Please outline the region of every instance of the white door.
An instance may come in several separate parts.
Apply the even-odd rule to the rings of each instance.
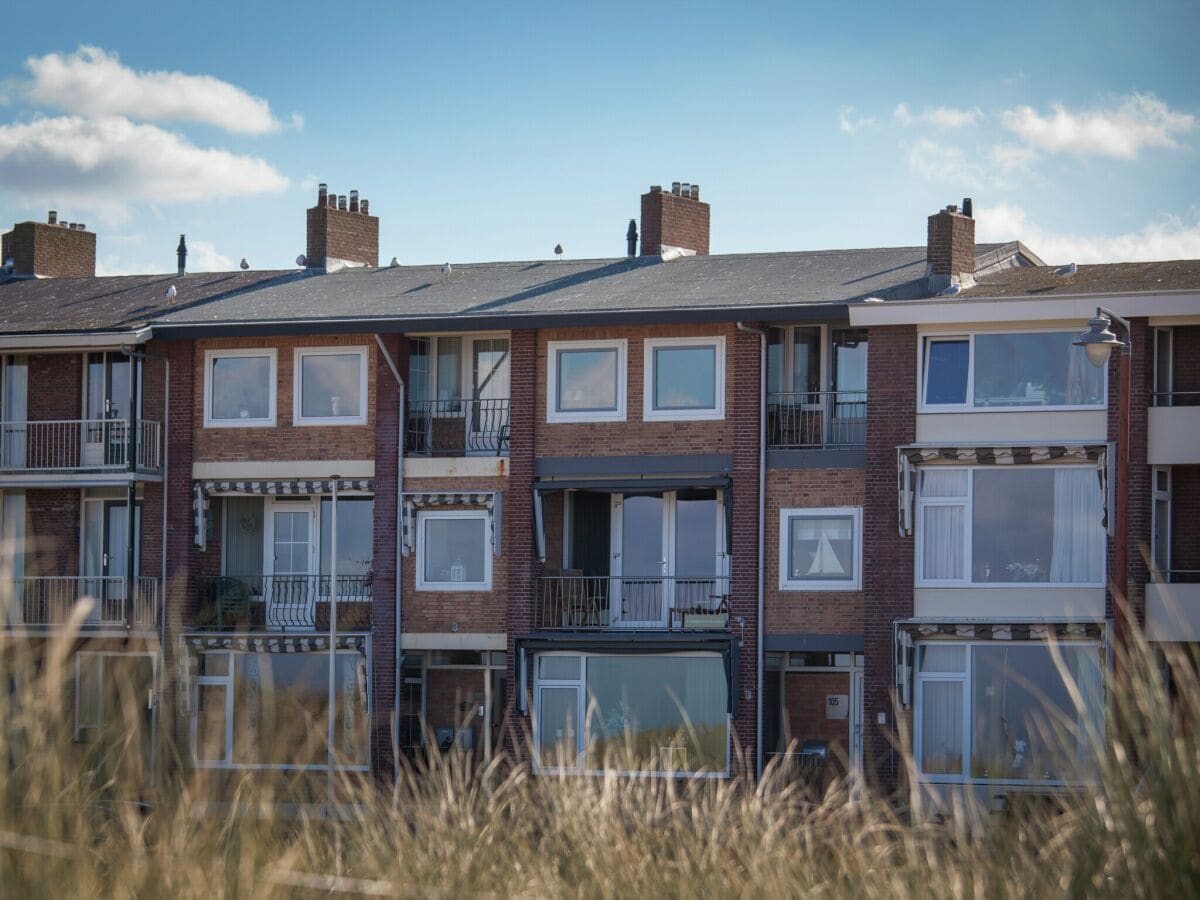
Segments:
[[[314,611],[315,580],[312,576],[312,550],[313,515],[310,504],[298,505],[294,509],[282,504],[274,506],[271,517],[271,548],[272,570],[267,596],[267,622],[269,627],[284,628],[310,628],[315,624]]]
[[[612,556],[610,570],[612,576],[611,601],[611,621],[616,627],[654,629],[666,628],[668,624],[668,600],[666,584],[669,562],[668,557],[667,498],[660,495],[626,495],[614,494],[612,498]]]
[[[505,337],[485,338],[471,338],[470,368],[471,398],[467,411],[467,453],[494,455],[499,451],[503,433],[508,421],[509,373],[509,340]]]

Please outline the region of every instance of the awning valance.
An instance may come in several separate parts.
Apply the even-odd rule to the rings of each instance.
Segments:
[[[901,535],[911,535],[914,521],[913,508],[916,490],[914,472],[915,466],[935,464],[952,464],[986,466],[1031,465],[1061,463],[1090,463],[1096,466],[1102,494],[1104,526],[1109,527],[1110,492],[1112,481],[1109,471],[1113,455],[1107,443],[1070,444],[1006,446],[904,446],[897,449],[898,524]]]
[[[333,494],[334,479],[313,479],[309,480],[201,480],[193,483],[194,542],[202,550],[206,548],[207,531],[206,520],[210,495],[222,494],[304,496]],[[336,486],[339,492],[374,493],[374,481],[370,479],[339,479]]]
[[[483,507],[488,513],[490,542],[495,556],[501,555],[501,530],[498,524],[502,510],[502,492],[407,492],[403,494],[402,551],[406,556],[414,549],[416,538],[415,523],[417,508],[456,507]]]
[[[329,635],[255,635],[195,634],[185,637],[185,645],[195,651],[228,649],[238,651],[280,653],[303,653],[329,650]],[[336,638],[336,648],[365,651],[367,644],[367,634],[339,634]]]

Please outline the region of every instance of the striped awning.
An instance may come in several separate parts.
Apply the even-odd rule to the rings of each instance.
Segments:
[[[415,521],[417,508],[456,507],[480,507],[488,511],[489,538],[495,557],[501,554],[500,528],[497,523],[501,516],[502,502],[502,492],[407,492],[402,494],[403,502],[402,535],[402,553],[407,556],[415,547],[416,536]]]
[[[306,635],[274,634],[250,635],[227,635],[214,633],[205,635],[193,634],[185,638],[186,645],[193,650],[228,650],[269,653],[304,653],[329,650],[329,635],[310,634]],[[336,640],[336,649],[365,651],[367,644],[367,634],[338,634]]]
[[[194,482],[193,489],[194,536],[195,544],[202,550],[206,548],[206,520],[210,496],[217,494],[303,496],[333,494],[334,479],[312,479],[308,480],[203,480]],[[374,493],[374,483],[372,479],[338,479],[337,490],[341,492]]]
[[[1109,527],[1110,487],[1109,468],[1112,456],[1109,443],[1092,444],[1066,444],[1019,446],[904,446],[897,449],[897,477],[899,530],[901,535],[907,536],[912,534],[914,519],[913,510],[915,491],[913,471],[916,466],[942,463],[985,466],[1032,465],[1071,462],[1085,464],[1090,463],[1096,467],[1102,493],[1103,511],[1103,525]]]

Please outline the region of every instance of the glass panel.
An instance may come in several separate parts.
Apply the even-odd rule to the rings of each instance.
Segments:
[[[225,762],[227,686],[200,684],[197,689],[196,734],[196,755],[198,760],[212,762]]]
[[[921,671],[928,673],[951,673],[966,672],[966,649],[964,645],[944,645],[936,643],[921,643],[919,647],[920,660],[919,665]]]
[[[602,349],[558,350],[557,355],[557,410],[562,411],[614,411],[618,408],[617,385],[617,372],[618,352],[616,348]]]
[[[965,506],[939,505],[926,505],[922,513],[923,528],[922,541],[922,578],[933,580],[961,580],[964,576],[964,546],[966,514]]]
[[[580,676],[580,656],[540,656],[538,673],[540,679],[555,680],[578,680]]]
[[[968,483],[969,471],[964,469],[948,469],[926,468],[921,470],[921,496],[929,498],[943,498],[966,497],[968,492]]]
[[[462,396],[461,373],[462,337],[438,337],[437,342],[437,400],[459,400]]]
[[[728,689],[723,659],[718,656],[593,656],[588,659],[586,675],[589,700],[587,753],[589,767],[636,771],[723,771],[728,763]]]
[[[360,393],[362,357],[357,353],[339,354],[301,355],[301,415],[306,418],[327,417],[355,417],[361,415],[362,409]]]
[[[789,519],[789,579],[811,581],[853,581],[856,576],[854,565],[854,521],[852,516],[794,516]]]
[[[506,666],[506,651],[491,651],[489,657],[489,664],[492,666],[497,666],[502,667]]]
[[[437,518],[431,517],[424,520],[424,564],[423,581],[435,583],[481,583],[485,581],[486,521],[482,518]]]
[[[691,499],[681,495],[676,502],[675,543],[675,574],[681,578],[717,575],[717,549],[718,505],[715,497]]]
[[[472,357],[473,399],[504,399],[508,398],[509,382],[509,371],[508,367],[509,343],[506,338],[474,339]]]
[[[229,666],[230,654],[226,652],[208,652],[199,654],[198,676],[205,677],[224,677],[229,675]]]
[[[973,647],[972,680],[972,719],[973,727],[971,773],[975,778],[1070,781],[1091,776],[1096,764],[1095,744],[1102,715],[1101,673],[1099,655],[1095,646],[1061,646],[1061,667],[1055,662],[1047,645],[990,645],[978,644]],[[1068,679],[1078,687],[1083,701],[1083,712],[1079,713],[1068,691]]]
[[[653,353],[654,377],[654,409],[661,410],[716,409],[715,387],[717,350],[711,346],[691,347],[656,347]]]
[[[105,419],[107,415],[105,404],[105,370],[103,353],[88,354],[86,401],[85,414],[87,419]]]
[[[109,368],[109,382],[108,397],[111,406],[110,418],[127,419],[129,411],[130,373],[130,367],[128,359],[118,357],[113,354],[108,354]]]
[[[409,346],[409,376],[407,384],[408,398],[410,402],[423,402],[431,399],[429,394],[430,354],[430,337],[415,337],[410,339]]]
[[[1169,529],[1170,507],[1169,501],[1157,497],[1153,503],[1153,530],[1154,568],[1157,572],[1164,573],[1170,569],[1169,555]]]
[[[366,668],[363,659],[356,653],[337,653],[335,665],[335,687],[336,693],[334,734],[336,762],[343,765],[359,765],[364,766],[369,764],[369,741],[366,699]]]
[[[21,584],[18,580],[25,576],[25,528],[26,510],[25,495],[23,491],[5,490],[0,498],[2,509],[2,521],[0,521],[0,579],[13,579],[9,582],[12,593],[10,597],[14,609],[20,609],[21,593]]]
[[[368,577],[372,572],[373,549],[373,500],[365,498],[338,498],[338,547],[337,570],[340,596],[357,594],[365,595],[369,593]],[[320,575],[329,575],[331,570],[332,498],[321,498],[321,522]]]
[[[223,501],[225,514],[224,547],[224,575],[243,576],[256,580],[263,574],[264,512],[264,501],[262,497],[225,497]]]
[[[921,682],[921,710],[922,744],[920,765],[923,773],[930,775],[960,775],[963,770],[963,698],[964,686],[961,681],[935,681]]]
[[[577,766],[578,752],[578,705],[579,689],[574,687],[546,687],[539,690],[538,742],[543,766],[573,768]]]
[[[1036,334],[978,334],[975,338],[974,403],[978,406],[1002,407],[1058,405],[1098,405],[1103,403],[1104,371],[1089,364],[1084,348],[1072,346],[1075,333],[1040,333]]]
[[[926,370],[925,403],[930,405],[945,404],[964,404],[966,399],[969,353],[969,343],[967,339],[955,340],[929,340],[926,344]]]
[[[834,366],[833,379],[833,391],[867,391],[867,355],[868,351],[867,334],[866,329],[834,329],[831,333]]]
[[[793,352],[793,391],[798,393],[807,392],[816,392],[822,390],[820,368],[821,334],[820,327],[796,327],[794,331]],[[812,398],[810,402],[817,402],[817,398]]]
[[[271,361],[268,356],[220,357],[212,359],[210,411],[209,415],[212,420],[266,419],[270,416],[270,393],[275,387],[270,375]]]
[[[1154,370],[1156,401],[1157,405],[1168,405],[1173,382],[1172,361],[1172,351],[1173,333],[1171,329],[1165,328],[1157,328],[1155,332],[1154,350],[1155,354],[1155,366]]]
[[[309,512],[277,511],[274,514],[274,574],[279,575],[307,575],[309,571]]]
[[[473,650],[446,650],[442,651],[433,651],[428,654],[427,667],[446,666],[467,666],[476,667],[483,664],[483,656],[481,651]]]
[[[3,430],[3,439],[0,445],[0,460],[4,466],[21,467],[26,466],[26,427],[17,423],[24,423],[27,419],[28,375],[27,356],[12,356],[4,360],[2,407],[0,411],[0,421],[8,424]]]
[[[622,503],[622,575],[627,576],[662,576],[664,559],[663,532],[664,501],[662,495],[624,496]]]
[[[768,393],[778,393],[787,391],[788,387],[784,382],[784,345],[786,329],[777,327],[768,328],[768,341],[767,345],[768,363]]]

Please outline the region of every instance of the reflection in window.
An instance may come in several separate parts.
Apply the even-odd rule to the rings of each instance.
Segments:
[[[340,596],[369,596],[373,554],[373,500],[369,498],[338,498],[338,548],[337,569]],[[327,576],[331,573],[332,532],[332,499],[325,496],[321,501],[321,522],[320,575]]]
[[[1022,334],[977,334],[974,343],[974,401],[976,406],[1000,407],[1013,406],[1093,406],[1104,403],[1104,371],[1088,363],[1084,348],[1073,346],[1074,333],[1026,333]]]
[[[669,410],[714,409],[716,405],[716,379],[717,349],[711,345],[690,347],[677,346],[667,347],[656,347],[653,352],[654,408],[658,410]]]
[[[341,354],[300,354],[300,394],[301,418],[356,418],[362,416],[364,399],[361,395],[363,356],[357,352]]]
[[[422,545],[419,562],[421,567],[418,580],[422,585],[450,589],[478,589],[490,587],[490,570],[486,512],[454,515],[421,512],[420,524]]]
[[[271,373],[271,357],[264,356],[244,356],[216,357],[211,360],[211,390],[209,418],[215,421],[264,420],[270,418],[270,395],[275,386]]]
[[[561,411],[614,411],[618,408],[617,385],[618,350],[614,349],[597,349],[559,350],[557,354],[557,409]]]
[[[792,580],[851,580],[855,579],[853,543],[853,518],[849,516],[834,517],[793,517],[790,522],[789,549],[789,567]]]
[[[969,341],[965,338],[953,340],[929,340],[926,345],[925,393],[924,403],[931,405],[961,405],[966,403],[969,354]]]

